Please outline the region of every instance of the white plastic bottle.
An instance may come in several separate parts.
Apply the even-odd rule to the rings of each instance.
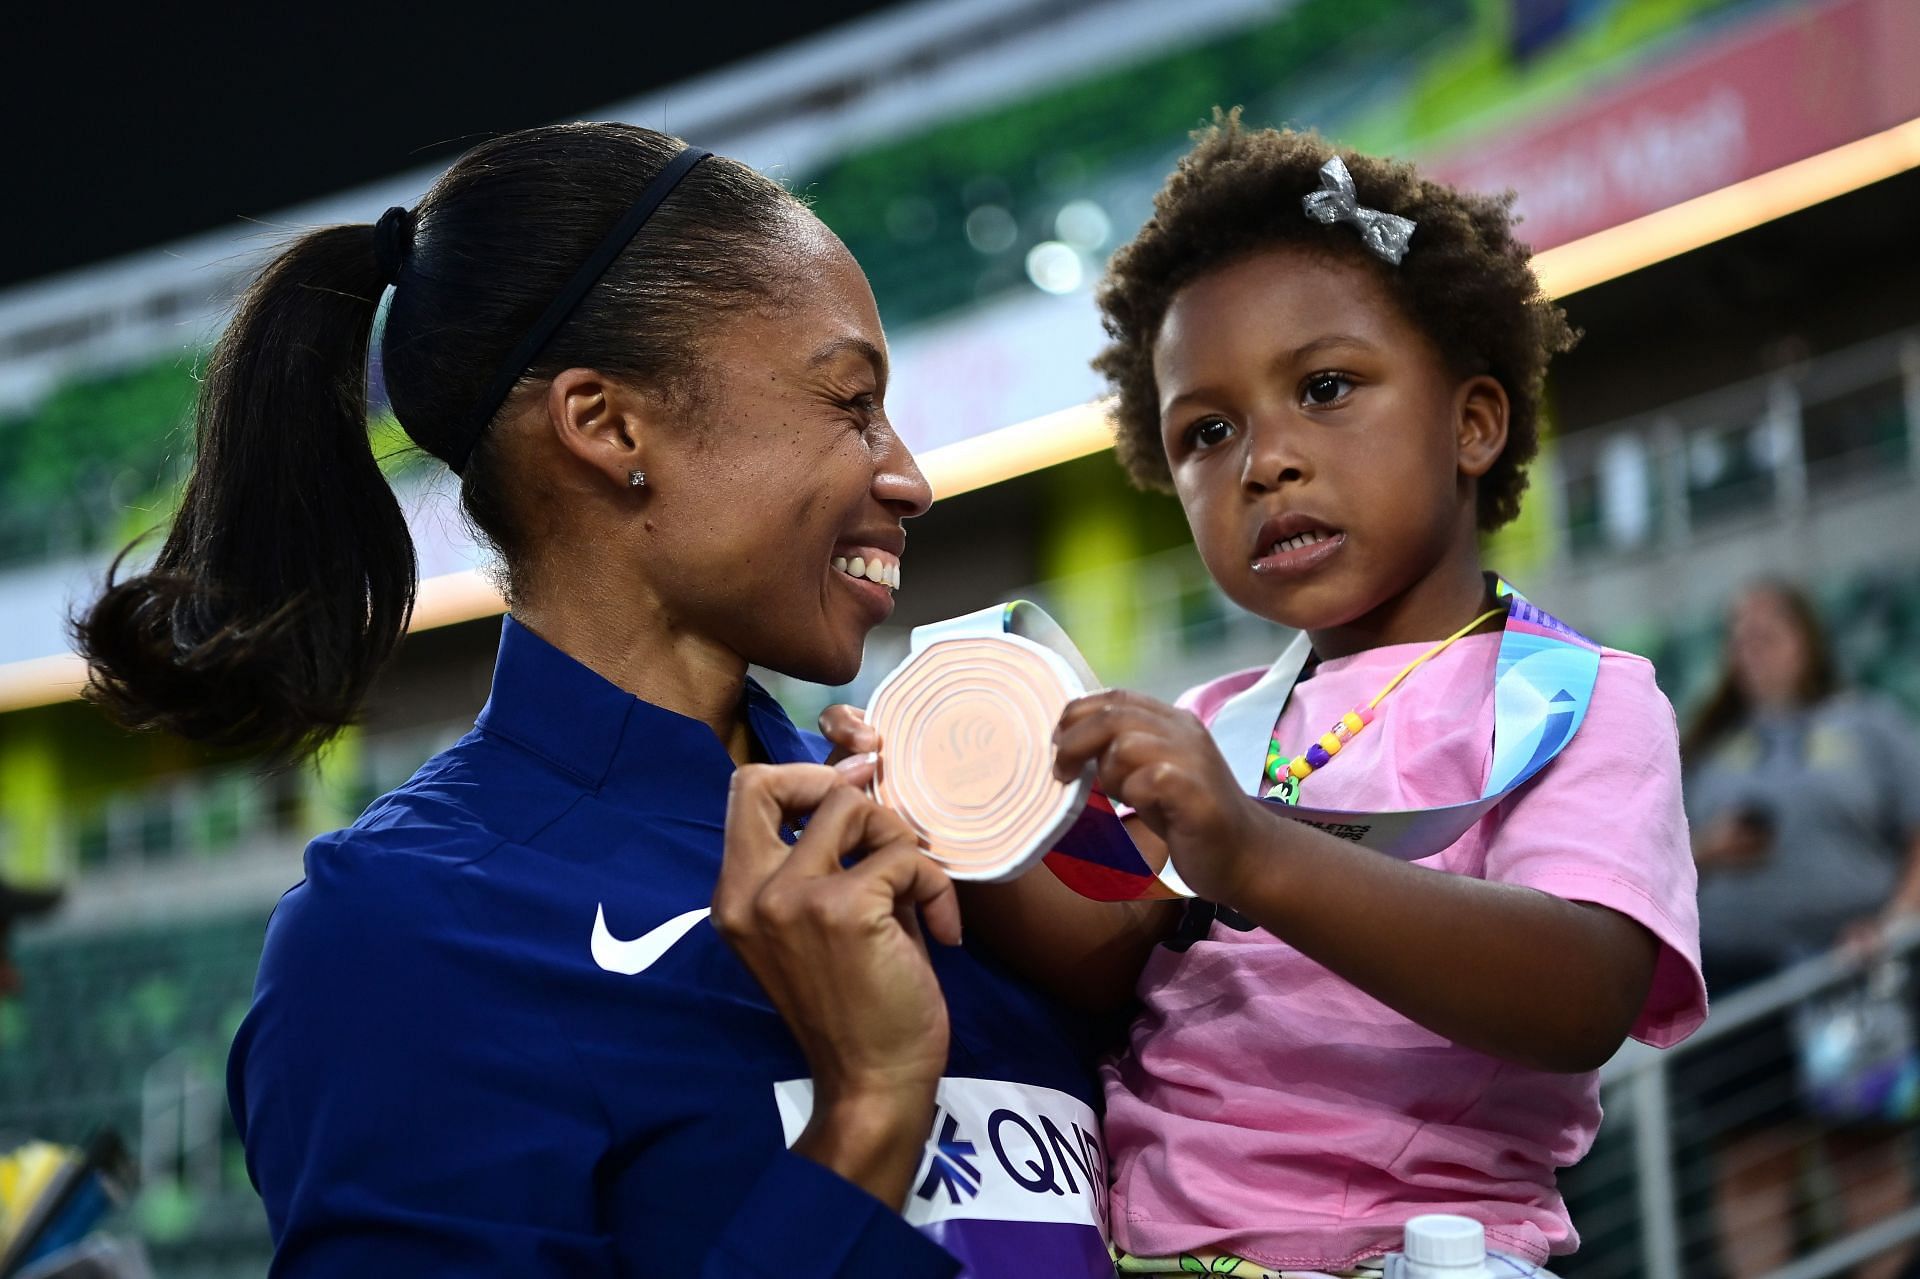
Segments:
[[[1404,1235],[1404,1264],[1398,1268],[1404,1279],[1490,1279],[1483,1225],[1475,1220],[1451,1214],[1429,1214],[1416,1217],[1406,1223]]]

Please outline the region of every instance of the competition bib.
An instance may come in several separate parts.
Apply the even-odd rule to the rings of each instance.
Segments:
[[[902,1215],[961,1261],[966,1279],[1032,1274],[1064,1279],[1110,1279],[1112,1268],[1106,1237],[1108,1174],[1097,1115],[1084,1101],[1053,1089],[998,1080],[949,1077],[938,1082],[934,1121]],[[776,1082],[774,1091],[787,1145],[791,1146],[805,1129],[814,1105],[811,1079]]]

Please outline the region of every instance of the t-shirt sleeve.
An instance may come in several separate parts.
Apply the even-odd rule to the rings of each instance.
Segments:
[[[1488,847],[1485,877],[1612,909],[1640,923],[1659,941],[1660,951],[1648,997],[1630,1034],[1658,1048],[1678,1043],[1705,1021],[1707,996],[1700,970],[1697,879],[1682,802],[1677,726],[1670,704],[1654,683],[1652,666],[1642,658],[1605,652],[1587,717],[1559,758],[1499,808],[1499,825]]]

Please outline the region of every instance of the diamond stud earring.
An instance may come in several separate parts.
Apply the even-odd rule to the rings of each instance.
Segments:
[[[646,484],[646,476],[644,471],[636,469],[629,472],[627,477],[629,486],[635,488],[643,488]]]

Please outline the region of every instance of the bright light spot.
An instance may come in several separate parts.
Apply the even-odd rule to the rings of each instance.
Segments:
[[[1084,266],[1078,252],[1070,245],[1057,241],[1046,241],[1034,246],[1027,255],[1025,265],[1028,276],[1037,287],[1051,294],[1068,294],[1079,288],[1085,277]]]
[[[1111,220],[1101,206],[1093,201],[1079,198],[1064,205],[1056,215],[1055,230],[1059,239],[1076,248],[1092,251],[1105,244],[1111,233]]]
[[[965,231],[968,241],[975,250],[990,255],[1004,252],[1013,247],[1018,235],[1018,225],[1012,214],[1004,206],[985,204],[973,210],[967,217]]]

